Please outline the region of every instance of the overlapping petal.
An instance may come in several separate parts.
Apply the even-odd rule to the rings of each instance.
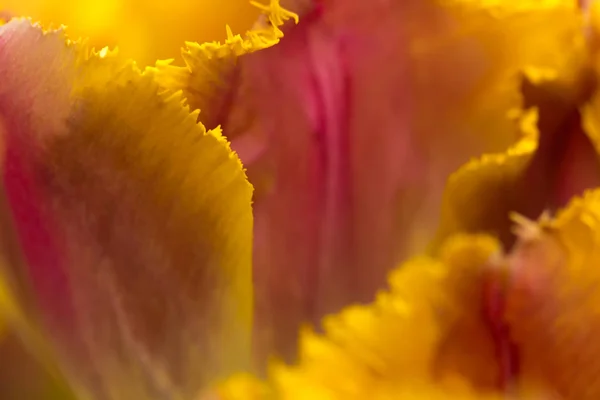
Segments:
[[[515,342],[519,346],[521,363],[520,374],[521,385],[527,387],[549,386],[564,400],[576,400],[596,399],[600,393],[597,377],[599,351],[596,338],[600,325],[598,317],[598,287],[600,280],[596,265],[599,252],[600,191],[594,190],[575,200],[554,219],[543,218],[538,224],[531,223],[521,227],[518,245],[509,259],[510,277],[507,292],[507,317]]]
[[[598,360],[597,335],[600,322],[598,314],[600,275],[594,267],[600,254],[600,190],[596,189],[573,201],[553,219],[546,215],[537,222],[519,218],[515,231],[519,241],[507,256],[501,254],[499,242],[487,236],[455,236],[443,244],[439,259],[424,257],[407,262],[392,274],[390,291],[381,293],[373,305],[349,307],[339,314],[324,319],[325,335],[306,334],[302,336],[300,360],[295,367],[273,366],[269,381],[262,382],[248,376],[236,376],[216,388],[212,398],[223,400],[262,399],[415,398],[518,398],[523,399],[558,398],[567,400],[596,399],[600,393],[597,381]],[[515,368],[503,379],[505,365],[501,346],[508,344],[497,339],[509,340],[514,347],[511,351]],[[493,315],[495,306],[486,289],[491,284],[498,285],[504,303],[497,310],[502,313]],[[502,323],[502,332],[494,331]]]
[[[69,42],[61,31],[47,32],[25,20],[14,20],[0,28],[0,111],[5,129],[6,154],[4,184],[44,323],[67,364],[67,373],[85,383],[81,396],[88,390],[99,399],[117,399],[192,396],[210,380],[249,366],[252,295],[250,270],[252,250],[251,188],[239,162],[218,129],[207,132],[177,95],[164,94],[150,73],[143,74],[130,62],[123,61],[106,49],[93,53],[82,43]]]
[[[522,90],[525,102],[522,110],[515,113],[522,139],[506,151],[493,154],[486,154],[466,164],[451,176],[447,183],[443,200],[440,226],[436,240],[431,247],[433,249],[448,236],[457,232],[488,232],[500,238],[505,245],[511,246],[515,238],[510,229],[513,223],[509,215],[516,212],[533,219],[546,211],[553,211],[565,206],[573,196],[581,195],[585,190],[600,185],[600,166],[595,138],[592,130],[584,128],[580,107],[588,101],[597,88],[590,62],[593,58],[593,52],[585,52],[580,54],[564,68],[548,71],[530,69],[523,79]]]
[[[538,224],[529,223],[521,229],[520,239],[510,261],[511,278],[508,285],[508,299],[507,316],[515,342],[521,346],[522,370],[521,384],[527,386],[549,386],[564,399],[594,399],[600,394],[600,388],[597,384],[597,352],[594,336],[598,330],[597,305],[597,287],[600,282],[595,265],[599,252],[600,191],[595,189],[588,192],[581,198],[574,199],[567,208],[554,219],[542,218]],[[582,125],[597,152],[599,133],[599,96],[596,92],[593,97],[581,107]],[[575,171],[581,177],[593,173],[594,169],[581,167]],[[580,155],[579,160],[586,159]]]
[[[28,16],[47,24],[66,24],[74,37],[89,37],[93,45],[101,45],[118,46],[127,57],[131,57],[144,65],[153,65],[156,59],[170,57],[178,54],[185,40],[209,41],[222,39],[225,35],[223,27],[226,23],[238,30],[249,29],[259,14],[246,0],[204,0],[200,2],[192,0],[179,0],[174,2],[131,0],[72,0],[67,7],[62,1],[46,0],[3,0],[0,6],[0,12],[7,10],[18,16]]]
[[[24,268],[18,249],[11,220],[4,197],[2,197],[0,211],[0,276],[0,313],[2,324],[0,335],[0,358],[4,367],[0,369],[0,397],[7,398],[20,398],[25,397],[71,400],[72,393],[55,363],[54,352],[48,348],[47,343],[34,328],[38,324],[32,323],[25,318],[26,311],[34,311],[26,308],[27,303],[23,297],[18,297],[17,289],[19,284],[14,273],[19,268]]]
[[[455,232],[484,230],[500,237],[500,242],[486,236],[456,236],[429,257],[413,259],[392,275],[390,291],[381,293],[373,304],[353,306],[323,322],[324,334],[303,333],[297,367],[274,366],[266,385],[244,375],[218,389],[224,399],[267,398],[502,398],[507,378],[515,377],[505,356],[505,321],[496,314],[490,321],[486,288],[490,274],[508,273],[506,317],[522,357],[519,381],[524,393],[553,390],[567,400],[596,399],[594,347],[584,346],[595,333],[596,276],[585,267],[595,262],[600,194],[591,192],[553,220],[541,219],[539,226],[520,218],[517,247],[507,259],[498,258],[500,243],[511,244],[509,212],[539,213],[600,182],[597,154],[599,98],[589,97],[596,84],[588,68],[588,56],[595,57],[594,38],[585,43],[584,23],[575,1],[485,2],[460,0],[386,3],[332,1],[310,15],[277,46],[284,19],[294,17],[274,0],[265,9],[269,21],[243,39],[231,35],[225,44],[188,45],[185,68],[163,63],[144,73],[109,51],[89,52],[84,44],[67,42],[61,32],[46,33],[20,19],[0,28],[0,116],[6,142],[5,185],[44,321],[70,366],[67,374],[80,377],[98,398],[197,397],[206,383],[249,365],[251,305],[251,189],[217,125],[223,124],[257,185],[255,243],[259,358],[272,351],[292,359],[300,322],[312,322],[352,301],[367,301],[391,266],[432,240],[445,182],[453,170],[475,154],[488,153],[451,176],[442,210],[442,227],[434,247]],[[183,100],[202,111],[190,113]],[[576,326],[584,319],[588,323],[586,332]],[[29,329],[18,313],[13,319]],[[214,130],[195,124],[198,118]],[[426,28],[413,21],[431,21]]]
[[[259,325],[273,328],[260,333],[265,346],[291,357],[300,320],[317,321],[323,315],[337,310],[352,301],[369,301],[373,293],[382,286],[390,268],[405,257],[423,250],[435,235],[445,180],[455,169],[481,153],[504,151],[522,137],[514,115],[523,105],[520,89],[522,71],[534,65],[546,71],[565,68],[586,51],[582,28],[582,18],[574,1],[510,2],[445,2],[432,0],[395,2],[328,2],[286,32],[286,36],[277,46],[240,58],[234,93],[228,95],[229,112],[216,115],[214,123],[222,124],[247,168],[250,179],[257,187],[255,199],[256,232],[255,249],[256,283],[263,298],[257,298]]]
[[[457,236],[447,242],[439,259],[420,257],[407,262],[391,275],[389,291],[381,293],[372,305],[349,307],[339,314],[328,317],[324,320],[325,335],[303,334],[299,362],[295,367],[274,366],[267,386],[244,375],[233,378],[217,389],[219,398],[228,400],[273,398],[282,399],[362,399],[367,397],[376,399],[401,398],[471,398],[490,399],[503,398],[499,389],[500,369],[496,359],[495,340],[483,310],[485,282],[489,279],[489,265],[499,254],[499,243],[487,236]]]
[[[240,56],[262,50],[277,44],[283,35],[281,26],[286,20],[293,19],[298,22],[297,15],[281,7],[279,0],[271,0],[269,6],[264,6],[257,2],[251,3],[263,11],[263,19],[258,21],[255,28],[247,32],[244,36],[234,35],[231,29],[227,26],[227,38],[224,43],[216,42],[201,43],[193,42],[187,42],[183,55],[186,67],[173,66],[174,59],[157,62],[155,70],[157,80],[161,86],[173,91],[182,90],[192,110],[201,110],[200,120],[210,128],[216,127],[225,118],[230,106],[232,91],[237,80],[239,71],[235,69]]]

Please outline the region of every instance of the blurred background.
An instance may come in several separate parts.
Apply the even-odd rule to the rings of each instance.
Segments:
[[[89,37],[92,43],[99,49],[105,46],[113,47],[118,44],[121,53],[138,61],[140,66],[152,65],[156,59],[179,58],[181,48],[186,40],[201,42],[226,39],[225,25],[229,24],[235,33],[243,33],[251,27],[260,12],[246,0],[85,0],[0,0],[0,9],[14,16],[29,16],[46,24],[67,25],[70,38]]]

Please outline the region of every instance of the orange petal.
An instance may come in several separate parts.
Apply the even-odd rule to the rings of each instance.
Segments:
[[[600,185],[600,168],[593,130],[586,129],[593,134],[587,136],[582,125],[590,119],[582,120],[579,108],[590,96],[595,84],[588,63],[588,54],[580,51],[565,69],[544,71],[529,69],[522,85],[522,90],[525,102],[523,111],[515,112],[515,122],[524,137],[515,145],[501,153],[484,155],[466,164],[451,176],[446,187],[443,200],[441,225],[436,240],[431,247],[433,251],[443,239],[456,232],[487,232],[499,237],[506,246],[510,247],[514,241],[511,229],[510,213],[515,212],[533,218],[545,211],[564,206],[571,197],[582,194],[586,189]]]
[[[234,35],[232,29],[227,25],[227,38],[223,43],[214,41],[205,43],[186,42],[186,48],[181,51],[185,62],[185,67],[173,65],[174,59],[158,61],[154,69],[156,80],[161,86],[170,91],[175,92],[182,90],[192,110],[201,110],[200,119],[204,125],[210,128],[215,128],[222,122],[231,105],[234,86],[237,82],[239,72],[237,68],[239,57],[270,47],[278,43],[283,34],[281,27],[286,20],[293,19],[298,22],[298,15],[285,9],[280,4],[280,0],[271,0],[268,6],[254,1],[253,4],[263,12],[262,19],[257,22],[254,28],[243,35]],[[232,137],[235,133],[229,132],[228,137]]]
[[[485,155],[468,163],[450,177],[444,194],[440,227],[436,240],[432,243],[431,247],[434,252],[445,239],[451,235],[460,232],[486,232],[497,237],[505,244],[510,244],[513,238],[510,228],[513,224],[509,219],[510,213],[516,210],[522,212],[522,207],[526,206],[532,196],[524,196],[522,189],[523,177],[537,147],[537,138],[526,137],[506,152],[502,153]],[[523,118],[523,124],[535,123],[537,112],[530,112]]]
[[[317,386],[343,397],[355,395],[359,398],[371,390],[385,389],[389,384],[397,388],[422,383],[454,386],[455,379],[463,379],[479,389],[495,391],[500,374],[496,363],[494,343],[483,314],[483,291],[489,263],[499,252],[499,245],[495,240],[484,236],[457,236],[447,242],[439,259],[418,257],[401,265],[390,277],[390,290],[379,294],[375,303],[367,306],[350,306],[337,315],[326,317],[323,321],[324,335],[307,334],[302,337],[299,364],[286,372],[277,368],[275,378],[295,376],[307,384],[307,388]],[[283,380],[284,391],[302,390],[298,387],[286,387]]]

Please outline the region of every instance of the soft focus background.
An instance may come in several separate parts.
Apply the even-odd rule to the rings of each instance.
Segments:
[[[225,25],[229,24],[235,33],[243,33],[251,27],[259,13],[247,0],[148,0],[0,0],[0,8],[18,16],[29,16],[46,24],[67,25],[70,37],[75,38],[81,36],[89,37],[92,43],[99,48],[118,45],[121,53],[137,60],[141,66],[153,64],[156,59],[178,58],[185,40],[201,42],[225,39]]]
[[[174,58],[181,64],[180,52],[185,41],[205,41],[224,40],[226,36],[225,25],[229,24],[235,33],[243,33],[251,27],[260,12],[246,0],[172,0],[166,1],[118,0],[0,0],[0,11],[12,16],[28,16],[49,26],[67,25],[70,38],[89,37],[91,44],[99,49],[105,46],[115,47],[118,43],[121,54],[136,59],[140,66],[151,65],[158,59]],[[3,329],[0,322],[0,400],[47,400],[70,399],[66,389],[51,379],[19,343],[11,332]]]

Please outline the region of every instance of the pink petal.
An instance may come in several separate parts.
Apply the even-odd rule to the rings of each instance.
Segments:
[[[273,347],[287,358],[294,354],[297,327],[303,322],[316,323],[322,315],[337,311],[347,303],[368,301],[383,284],[388,271],[411,253],[422,251],[433,237],[437,223],[442,193],[447,177],[459,166],[481,153],[505,150],[520,135],[514,123],[507,118],[508,112],[520,105],[518,73],[523,66],[537,63],[554,67],[556,48],[579,31],[573,6],[506,12],[506,22],[479,4],[468,5],[458,2],[447,7],[420,1],[392,2],[354,2],[330,1],[306,17],[275,47],[241,58],[239,86],[223,128],[248,169],[249,178],[257,188],[255,199],[255,276],[259,324],[258,340],[263,352]],[[546,21],[560,17],[563,22],[549,27]]]

